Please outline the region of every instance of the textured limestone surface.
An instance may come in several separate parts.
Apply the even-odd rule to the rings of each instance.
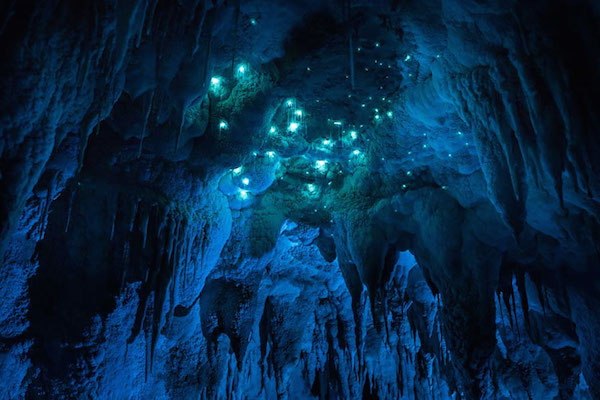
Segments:
[[[516,399],[600,399],[600,3],[593,0],[46,0],[6,0],[0,7],[0,399]]]

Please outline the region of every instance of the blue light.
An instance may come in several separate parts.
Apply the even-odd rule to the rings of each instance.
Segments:
[[[245,199],[244,200],[248,198],[248,191],[243,189],[239,189],[239,194],[241,199]]]
[[[321,172],[325,172],[327,169],[327,160],[317,160],[315,163],[315,168]]]
[[[289,124],[288,129],[291,132],[295,132],[297,131],[299,127],[299,123],[295,122],[293,122]]]
[[[224,120],[223,120],[219,122],[219,129],[222,130],[227,130],[228,128],[228,123]]]
[[[242,180],[242,184],[246,186],[248,186],[250,182],[249,178],[243,178]]]

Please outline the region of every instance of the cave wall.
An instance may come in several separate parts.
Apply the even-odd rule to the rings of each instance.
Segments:
[[[599,225],[598,54],[598,5],[592,1],[278,1],[139,0],[104,2],[14,1],[0,7],[0,44],[5,61],[0,65],[0,251],[4,260],[0,272],[0,370],[2,398],[498,398],[599,398],[600,388],[598,253]]]

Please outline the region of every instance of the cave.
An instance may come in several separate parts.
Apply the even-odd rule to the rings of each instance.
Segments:
[[[600,399],[600,1],[589,0],[5,0],[0,6],[0,351],[0,399],[244,400],[344,399],[469,400]]]

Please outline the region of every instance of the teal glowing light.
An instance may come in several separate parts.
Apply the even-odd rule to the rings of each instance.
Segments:
[[[316,190],[316,189],[315,185],[311,183],[312,184],[307,184],[307,188],[310,193],[314,193]]]
[[[287,107],[292,107],[294,103],[295,102],[291,99],[288,99],[286,102]]]
[[[462,136],[464,134],[460,131],[458,131],[457,134],[458,136]]]
[[[351,130],[350,135],[353,140],[357,139],[357,133],[356,131],[352,131]]]
[[[409,54],[407,55],[406,56],[404,60],[406,62],[410,60],[411,59],[411,55]]]
[[[233,168],[233,173],[236,175],[238,175],[242,173],[243,169],[243,167],[241,166],[239,167],[238,167],[234,169]]]
[[[244,200],[248,198],[248,191],[243,189],[239,189],[239,194],[240,198]]]
[[[326,160],[317,160],[315,163],[315,168],[321,172],[325,172],[327,169],[327,165],[328,161]]]
[[[342,124],[342,122],[340,121],[334,121],[333,124],[337,126],[341,126]]]
[[[215,89],[219,87],[221,83],[221,78],[219,77],[212,77],[210,82],[213,89]]]
[[[247,67],[244,65],[246,64],[240,64],[237,69],[238,74],[242,75],[246,73]]]
[[[219,122],[219,129],[222,130],[227,130],[228,128],[228,123],[224,120],[223,120]]]
[[[243,178],[242,180],[242,184],[246,186],[248,186],[250,182],[249,178]]]
[[[388,111],[387,114],[387,115],[389,118],[393,118],[393,113],[392,111]]]
[[[275,156],[275,152],[273,151],[269,151],[266,153],[269,158],[274,158]]]
[[[257,23],[256,19],[252,18],[250,21],[251,25],[256,25]]]
[[[291,122],[288,127],[288,130],[291,132],[295,132],[297,131],[299,127],[299,123],[295,122]]]
[[[406,174],[407,176],[411,176],[412,174],[412,172],[411,171],[407,171]]]
[[[380,47],[380,43],[379,42],[375,42],[375,47]]]
[[[375,120],[379,120],[380,119],[380,115],[378,114],[377,114],[374,116]]]
[[[301,117],[303,116],[303,111],[299,109],[300,110],[296,110],[295,112],[296,116]]]
[[[327,139],[324,139],[322,142],[323,145],[327,146],[331,145],[332,141],[331,143],[331,140]]]
[[[276,133],[276,128],[273,126],[271,126],[269,132],[272,133]]]
[[[358,156],[360,154],[360,150],[356,149],[354,150],[353,150],[352,154],[356,156]]]
[[[402,189],[406,189],[407,185],[406,184],[402,184]]]

